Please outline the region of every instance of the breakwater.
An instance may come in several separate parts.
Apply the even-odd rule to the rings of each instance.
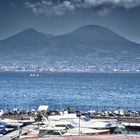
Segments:
[[[65,110],[66,110],[71,113],[75,113],[80,112],[83,114],[88,114],[91,118],[102,119],[116,119],[120,121],[133,122],[140,123],[140,111],[132,110],[127,110],[120,108],[115,109],[111,110],[109,109],[108,111],[107,109],[103,110],[85,110],[87,111],[79,110],[75,110],[69,106],[65,108],[60,110],[60,109],[53,110],[55,109],[50,109],[48,110],[46,115],[59,115]],[[21,119],[25,116],[35,117],[36,112],[37,114],[37,109],[21,109],[15,108],[17,109],[1,109],[0,113],[4,118],[17,119],[17,120]]]

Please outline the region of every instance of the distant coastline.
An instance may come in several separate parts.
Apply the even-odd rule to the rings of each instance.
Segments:
[[[135,73],[140,74],[140,71],[31,71],[33,70],[27,71],[29,70],[25,71],[12,70],[6,71],[8,70],[0,70],[0,73],[86,73],[86,74],[90,73],[88,74],[93,73],[98,73],[96,74],[100,73],[98,74],[102,73],[106,73],[104,74],[111,73],[116,74],[114,73],[118,74],[122,74],[120,73],[124,74],[126,73],[127,74],[128,73],[129,74],[133,73],[131,74]]]

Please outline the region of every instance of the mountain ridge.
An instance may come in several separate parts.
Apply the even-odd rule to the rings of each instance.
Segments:
[[[120,65],[126,65],[126,66],[131,64],[130,69],[135,66],[138,67],[138,62],[137,61],[140,56],[140,44],[130,41],[124,37],[123,37],[109,29],[105,27],[98,25],[87,25],[81,27],[66,34],[61,35],[57,35],[57,36],[40,32],[32,28],[29,28],[18,33],[6,39],[0,41],[0,60],[5,59],[5,63],[7,62],[11,64],[15,62],[19,64],[23,64],[48,65],[55,66],[56,68],[62,66],[66,67],[70,66],[75,68],[76,67],[90,67],[94,66],[98,67],[106,66],[111,68],[113,64],[114,69]],[[133,63],[137,62],[136,64]]]

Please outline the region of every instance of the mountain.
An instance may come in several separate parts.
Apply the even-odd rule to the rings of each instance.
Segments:
[[[115,33],[107,28],[95,25],[89,25],[82,27],[68,34],[56,37],[55,41],[56,46],[58,46],[66,51],[67,49],[73,52],[73,54],[76,50],[76,55],[79,51],[79,55],[81,53],[85,55],[86,53],[90,53],[96,51],[119,51],[117,52],[124,51],[131,51],[136,52],[134,53],[140,52],[140,48],[139,44],[137,44],[126,39]]]
[[[95,67],[99,67],[98,70],[101,67],[104,67],[104,69],[108,69],[108,67],[115,69],[119,66],[125,64],[126,67],[130,69],[134,67],[138,69],[138,64],[140,56],[140,45],[125,38],[119,35],[107,28],[97,25],[86,25],[75,30],[67,34],[56,36],[39,32],[32,28],[25,30],[10,37],[0,41],[0,58],[1,60],[5,59],[5,63],[12,63],[12,62],[20,64],[29,64],[54,66],[57,70],[57,67],[63,67],[67,68],[68,66],[75,68],[75,67],[87,69]]]
[[[35,29],[30,28],[28,29],[27,29],[11,37],[5,39],[1,41],[0,42],[0,52],[2,56],[2,54],[9,55],[16,55],[24,53],[26,54],[27,53],[33,53],[38,51],[47,45],[48,45],[48,41],[47,41],[51,36],[52,35],[42,33],[35,30]]]

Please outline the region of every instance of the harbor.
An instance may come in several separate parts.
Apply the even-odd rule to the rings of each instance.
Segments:
[[[1,134],[0,136],[0,140],[12,140],[17,139],[26,140],[30,139],[45,140],[61,139],[65,140],[69,139],[70,140],[81,139],[88,140],[92,139],[99,140],[97,139],[104,140],[110,139],[117,140],[124,140],[128,139],[139,140],[140,138],[140,111],[129,111],[129,112],[125,110],[120,108],[115,110],[109,111],[102,111],[92,110],[84,112],[82,111],[73,111],[69,106],[62,110],[52,110],[48,109],[48,105],[40,105],[36,110],[32,109],[31,110],[21,109],[9,109],[11,110],[4,109],[0,111],[0,124],[1,122],[0,129]]]
[[[104,74],[106,73],[99,74],[91,73],[87,74],[77,73],[39,73],[39,76],[30,76],[30,73],[0,73],[1,82],[5,85],[1,84],[1,88],[0,115],[0,140],[14,140],[18,139],[23,140],[32,140],[36,139],[41,140],[54,140],[58,139],[62,140],[69,139],[73,140],[77,139],[92,140],[127,140],[140,140],[140,118],[139,95],[139,74]],[[6,76],[7,80],[4,80]],[[19,86],[12,86],[17,85]]]

